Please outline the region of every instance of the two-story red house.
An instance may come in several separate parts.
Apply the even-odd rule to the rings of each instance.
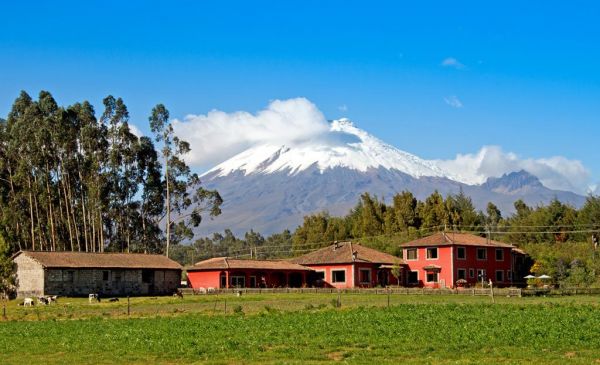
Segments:
[[[448,287],[452,288],[463,285],[473,285],[483,280],[487,282],[491,279],[495,286],[512,286],[515,271],[514,264],[514,255],[519,255],[523,253],[513,245],[470,234],[446,232],[441,232],[400,245],[403,249],[403,258],[408,267],[406,273],[406,284],[411,286],[430,287]]]
[[[315,284],[328,287],[342,288],[369,287],[395,285],[399,282],[392,272],[392,268],[397,265],[400,269],[400,283],[404,282],[402,275],[405,270],[404,261],[398,257],[352,242],[340,242],[289,260],[294,263],[309,267],[314,270]]]

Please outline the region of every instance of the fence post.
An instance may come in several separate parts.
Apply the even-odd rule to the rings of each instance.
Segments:
[[[338,291],[338,296],[337,307],[340,308],[341,306],[341,291]]]
[[[127,315],[130,316],[130,297],[128,294],[127,299]]]
[[[7,320],[6,309],[6,298],[3,302],[3,313],[2,318],[3,320]]]
[[[227,299],[225,299],[224,304],[224,312],[226,315],[227,311]]]

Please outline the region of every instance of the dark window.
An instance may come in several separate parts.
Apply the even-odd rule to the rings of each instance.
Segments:
[[[316,281],[317,280],[325,280],[325,271],[318,271],[314,273]]]
[[[504,250],[502,249],[496,249],[495,253],[496,259],[496,261],[503,261],[504,259]]]
[[[220,277],[220,287],[222,288],[226,288],[227,286],[227,279],[225,274],[222,274]]]
[[[457,274],[458,274],[457,276],[459,280],[461,279],[466,280],[466,269],[458,269]]]
[[[418,271],[410,271],[408,274],[408,282],[411,283],[418,283]]]
[[[438,257],[438,248],[427,248],[427,259],[437,259]]]
[[[103,271],[102,274],[103,279],[101,280],[105,281],[109,281],[109,271]]]
[[[475,278],[475,271],[472,267],[470,270],[469,268],[469,277],[471,278]]]
[[[407,254],[407,260],[417,260],[417,249],[415,248],[411,249],[408,249],[406,250]]]
[[[427,275],[427,282],[434,282],[434,283],[438,282],[438,273],[436,272],[428,272]]]
[[[145,283],[153,283],[154,273],[152,270],[142,270],[142,282]]]
[[[496,271],[496,281],[499,282],[503,282],[504,280],[504,271],[500,270]]]
[[[464,247],[458,247],[457,250],[457,258],[460,259],[466,259],[466,248]]]
[[[346,280],[345,279],[346,270],[332,270],[332,282],[335,283],[345,283]]]
[[[480,260],[487,260],[487,249],[485,248],[477,248],[477,259]]]

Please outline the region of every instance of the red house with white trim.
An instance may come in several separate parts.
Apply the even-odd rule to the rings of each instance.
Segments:
[[[403,258],[407,266],[406,273],[406,284],[412,286],[439,288],[474,285],[483,279],[486,283],[491,279],[495,286],[512,286],[515,272],[515,256],[525,254],[512,245],[470,234],[446,232],[441,232],[400,245],[403,249]]]
[[[244,288],[302,287],[307,285],[308,281],[312,279],[313,270],[308,267],[285,261],[267,260],[254,260],[236,259],[225,257],[219,257],[201,261],[186,269],[189,284],[192,288],[200,290],[205,289]]]
[[[397,265],[401,267],[400,283],[404,282],[401,274],[404,270],[404,261],[398,257],[363,246],[357,243],[347,242],[340,242],[329,246],[289,260],[294,263],[309,267],[315,271],[316,285],[339,288],[369,287],[395,285],[399,282],[391,272],[393,266]]]

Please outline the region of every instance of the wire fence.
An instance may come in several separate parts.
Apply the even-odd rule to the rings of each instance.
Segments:
[[[494,288],[444,289],[412,288],[395,288],[353,289],[305,288],[241,289],[225,289],[202,293],[186,289],[182,297],[153,297],[107,298],[91,302],[86,298],[58,298],[57,302],[42,306],[36,299],[33,306],[23,306],[23,300],[2,301],[2,314],[3,320],[27,321],[32,320],[67,320],[97,318],[141,318],[171,316],[184,314],[221,315],[267,314],[297,311],[313,311],[325,309],[342,308],[373,307],[382,308],[405,304],[439,304],[454,303],[458,304],[497,303],[543,303],[549,300],[561,300],[560,296],[577,296],[576,302],[599,305],[600,288],[544,289]],[[523,297],[530,297],[535,302]]]

